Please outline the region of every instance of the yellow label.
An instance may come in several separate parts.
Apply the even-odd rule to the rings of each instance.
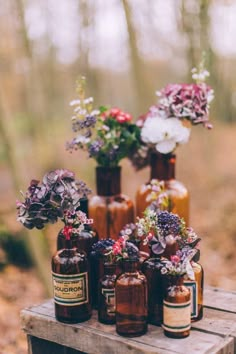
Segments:
[[[164,300],[163,305],[163,323],[162,327],[166,330],[170,332],[182,332],[191,328],[191,303],[190,301],[183,303],[174,303],[168,302]]]
[[[59,274],[52,272],[53,287],[54,295],[54,299],[55,303],[66,306],[71,306],[80,305],[88,302],[88,272],[72,275],[65,275]]]

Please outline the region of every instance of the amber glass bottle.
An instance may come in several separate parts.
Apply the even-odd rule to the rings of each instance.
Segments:
[[[147,278],[148,292],[148,323],[159,326],[162,324],[163,310],[163,299],[162,282],[162,278],[160,270],[162,265],[160,261],[160,258],[152,254],[152,256],[144,261],[142,265],[142,271]]]
[[[165,286],[164,294],[163,307],[163,325],[164,333],[167,337],[174,338],[183,338],[189,336],[190,332],[191,322],[191,297],[190,291],[187,287],[183,285],[184,276],[175,276],[171,275],[164,278]]]
[[[191,264],[194,272],[195,280],[193,280],[187,279],[187,276],[185,276],[184,285],[189,288],[189,289],[191,293],[191,318],[192,322],[195,321],[202,319],[203,315],[203,301],[204,279],[204,272],[202,266],[198,263],[191,261]]]
[[[89,280],[89,268],[86,254],[72,245],[73,241],[64,239],[64,247],[55,254],[52,258],[52,273],[55,308],[55,314],[58,321],[69,323],[75,323],[84,321],[89,319],[91,315]]]
[[[92,245],[98,241],[98,237],[97,232],[92,229],[91,225],[84,224],[84,230],[83,230],[79,233],[78,234],[73,236],[72,242],[72,246],[74,247],[78,247],[78,248],[86,253],[88,258],[89,258],[90,253],[91,251]],[[86,198],[81,198],[80,201],[80,205],[79,210],[80,210],[85,213],[88,218],[88,199]],[[58,235],[57,242],[57,250],[63,249],[64,245],[64,236],[62,230],[61,230]]]
[[[151,173],[150,180],[155,179],[160,180],[164,180],[166,189],[170,199],[170,211],[177,214],[181,217],[183,217],[187,224],[189,223],[189,194],[185,186],[180,182],[175,179],[175,166],[176,158],[174,154],[169,154],[153,153],[151,156],[150,166],[151,164]],[[136,197],[136,210],[137,216],[142,217],[144,211],[150,202],[146,200],[150,191],[147,186],[148,183],[140,186],[137,192]]]
[[[134,208],[133,203],[128,196],[121,194],[121,167],[117,166],[118,167],[96,167],[96,180],[97,194],[90,199],[89,204],[89,214],[94,222],[94,227],[97,231],[100,239],[109,237],[115,240],[117,240],[120,231],[125,225],[134,221]]]
[[[148,311],[147,286],[147,281],[145,275],[141,273],[138,269],[138,260],[124,260],[123,265],[124,273],[121,274],[116,281],[115,291],[116,297],[116,330],[118,334],[129,337],[133,337],[142,335],[146,333],[147,329],[147,315]]]
[[[114,324],[115,322],[115,291],[116,269],[116,264],[112,263],[106,263],[108,262],[104,263],[104,276],[100,279],[99,283],[98,300],[98,319],[101,323],[110,324]]]

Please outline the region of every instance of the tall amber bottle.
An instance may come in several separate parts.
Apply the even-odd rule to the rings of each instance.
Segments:
[[[112,263],[105,262],[104,265],[104,276],[100,279],[99,283],[98,300],[98,319],[101,323],[110,324],[114,324],[115,322],[115,291],[116,269],[116,264]]]
[[[116,329],[117,333],[123,336],[132,337],[139,336],[145,334],[147,330],[148,299],[147,298],[147,281],[145,275],[141,273],[138,269],[138,260],[124,260],[123,265],[124,273],[121,274],[116,281],[115,291],[116,297]]]
[[[88,258],[90,254],[92,249],[92,245],[98,241],[98,236],[97,232],[92,229],[91,225],[84,224],[84,230],[83,230],[79,233],[78,234],[73,236],[72,242],[72,246],[74,247],[78,247],[78,248],[86,253]],[[80,205],[79,210],[83,211],[89,218],[88,211],[88,200],[86,197],[80,199]],[[64,236],[62,230],[61,230],[58,235],[57,240],[57,250],[63,249],[64,245]]]
[[[153,153],[151,156],[150,166],[151,168],[151,173],[150,180],[154,179],[161,180],[165,181],[165,187],[169,196],[170,200],[170,211],[177,214],[181,217],[183,217],[187,224],[189,223],[189,194],[186,188],[182,183],[175,179],[175,170],[176,156],[173,154],[169,154]],[[140,186],[136,194],[136,210],[137,216],[142,217],[143,213],[146,208],[150,203],[147,198],[151,190],[147,188],[148,183],[147,183]]]
[[[200,264],[193,261],[191,261],[192,269],[193,267],[194,275],[195,279],[193,280],[187,279],[187,276],[185,276],[184,285],[189,288],[189,289],[191,293],[191,318],[192,322],[202,319],[203,315],[203,301],[204,279],[204,273],[203,268]]]
[[[97,231],[100,239],[109,237],[115,240],[117,240],[120,231],[125,225],[134,221],[134,208],[133,203],[129,197],[121,193],[121,167],[118,166],[114,167],[96,167],[96,180],[97,194],[90,199],[89,204],[89,214],[94,222],[94,227]]]
[[[163,310],[163,302],[162,279],[161,270],[162,264],[160,261],[160,257],[154,256],[152,253],[152,256],[144,261],[142,265],[142,273],[146,276],[147,280],[148,290],[148,323],[159,326],[162,324]]]
[[[183,285],[184,276],[176,276],[171,275],[164,277],[165,287],[164,293],[163,308],[163,325],[164,333],[167,337],[174,338],[184,338],[190,335],[191,322],[191,297],[190,291],[187,287]]]
[[[52,273],[54,297],[55,309],[56,320],[67,323],[75,323],[84,321],[89,319],[91,315],[90,293],[89,282],[89,267],[86,254],[73,246],[72,236],[70,240],[64,239],[64,247],[55,254],[52,258]]]

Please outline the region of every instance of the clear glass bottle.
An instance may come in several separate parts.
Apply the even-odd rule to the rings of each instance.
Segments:
[[[116,264],[107,262],[105,262],[104,265],[104,276],[100,279],[99,283],[98,298],[98,319],[101,323],[110,324],[114,324],[115,322],[115,291],[116,269]]]
[[[170,198],[170,211],[177,214],[181,217],[183,217],[188,226],[189,220],[189,194],[186,188],[182,183],[175,179],[175,168],[176,156],[173,154],[169,154],[153,153],[151,156],[150,166],[151,168],[151,173],[150,180],[154,179],[161,180],[165,181],[165,187]],[[137,216],[142,217],[143,213],[146,208],[150,203],[147,199],[148,194],[150,193],[150,189],[147,188],[148,183],[147,183],[140,186],[136,194],[136,212]]]
[[[64,237],[64,247],[55,254],[52,258],[52,273],[54,297],[56,319],[61,322],[70,323],[76,323],[88,320],[91,315],[90,293],[89,280],[89,266],[85,252],[81,251],[77,248],[73,246],[73,236],[68,240]]]
[[[199,320],[202,319],[203,315],[203,301],[204,279],[204,273],[203,268],[200,264],[193,261],[191,261],[192,269],[193,267],[194,275],[195,279],[193,280],[188,279],[185,275],[184,285],[189,288],[189,289],[191,293],[191,321],[194,322]]]
[[[73,236],[73,240],[71,240],[72,242],[73,247],[77,247],[81,250],[85,252],[86,252],[88,259],[91,252],[92,246],[92,245],[98,241],[98,236],[97,232],[92,229],[91,225],[84,224],[84,229],[78,234]],[[83,211],[89,218],[88,213],[88,199],[86,198],[81,198],[80,201],[80,205],[79,210]],[[57,240],[57,250],[59,250],[63,248],[64,242],[64,236],[62,230],[61,230],[58,235]]]
[[[142,265],[142,273],[146,276],[148,288],[148,323],[159,326],[162,324],[163,310],[163,299],[162,280],[162,276],[160,271],[162,266],[160,261],[160,257],[156,256],[153,254],[149,258],[144,261]]]
[[[184,280],[184,276],[178,276],[170,275],[163,278],[165,284],[164,289],[163,312],[163,322],[162,326],[164,330],[164,334],[168,337],[173,338],[184,338],[190,335],[191,321],[191,297],[190,290],[183,284]]]
[[[115,240],[117,240],[120,231],[125,225],[134,222],[134,207],[133,203],[129,197],[121,193],[121,167],[118,166],[114,167],[96,167],[96,181],[97,195],[93,196],[89,201],[89,214],[94,222],[94,227],[97,231],[100,239],[109,237]]]
[[[147,298],[147,281],[145,275],[141,273],[138,269],[138,260],[123,260],[123,266],[124,272],[117,278],[115,287],[116,301],[116,329],[117,333],[123,336],[132,337],[139,336],[145,334],[147,330],[148,299]]]

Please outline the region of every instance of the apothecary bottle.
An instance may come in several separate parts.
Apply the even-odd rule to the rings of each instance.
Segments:
[[[64,247],[55,254],[52,258],[52,274],[55,310],[56,320],[67,323],[75,323],[84,321],[89,319],[91,315],[90,293],[89,282],[89,268],[86,253],[73,246],[73,233],[70,239],[64,239]]]
[[[190,223],[189,222],[189,194],[184,184],[179,181],[175,179],[175,170],[176,156],[173,154],[163,154],[156,152],[151,155],[150,165],[151,169],[151,174],[149,182],[140,186],[136,194],[136,212],[137,216],[142,217],[143,213],[146,208],[151,202],[147,198],[150,192],[148,185],[151,180],[155,179],[160,181],[163,180],[165,185],[166,190],[170,199],[169,211],[177,214],[185,220],[186,224]]]
[[[184,276],[179,276],[170,275],[163,277],[163,281],[165,284],[164,290],[163,309],[163,322],[162,326],[164,330],[164,334],[168,337],[173,338],[184,338],[190,335],[191,321],[191,297],[190,290],[183,284]]]
[[[141,268],[144,275],[146,276],[148,288],[148,323],[159,326],[162,324],[163,310],[163,297],[162,280],[161,269],[162,265],[160,257],[156,256],[153,253],[149,258],[144,261]]]
[[[116,329],[117,333],[123,336],[132,337],[139,336],[145,334],[147,330],[148,299],[147,296],[147,281],[145,275],[138,270],[138,260],[124,260],[122,264],[123,266],[123,273],[117,278],[116,283],[115,289],[116,299]]]
[[[101,278],[99,282],[98,301],[98,319],[101,323],[110,324],[114,324],[115,322],[115,291],[116,269],[116,264],[114,263],[105,262],[104,265],[104,274],[102,278]]]
[[[199,263],[192,261],[191,260],[191,264],[193,269],[194,275],[194,279],[188,279],[187,275],[185,275],[184,284],[187,288],[188,287],[191,293],[191,321],[193,322],[202,319],[203,315],[203,302],[204,280],[204,274],[203,267]]]
[[[74,235],[72,240],[71,240],[73,247],[78,247],[78,248],[86,253],[88,258],[89,258],[90,253],[92,248],[92,245],[98,241],[98,235],[96,231],[92,228],[90,224],[84,224],[84,229],[75,235]],[[79,210],[80,210],[86,214],[89,219],[88,210],[88,199],[85,197],[80,199],[80,205]],[[64,243],[64,239],[63,230],[61,230],[58,235],[57,240],[57,250],[59,250],[63,248]]]
[[[97,231],[100,239],[109,237],[115,240],[117,240],[120,231],[125,225],[134,222],[134,207],[133,203],[129,197],[121,193],[121,169],[120,165],[115,167],[96,167],[96,181],[97,195],[93,196],[89,201],[89,214],[94,222],[94,227]]]

